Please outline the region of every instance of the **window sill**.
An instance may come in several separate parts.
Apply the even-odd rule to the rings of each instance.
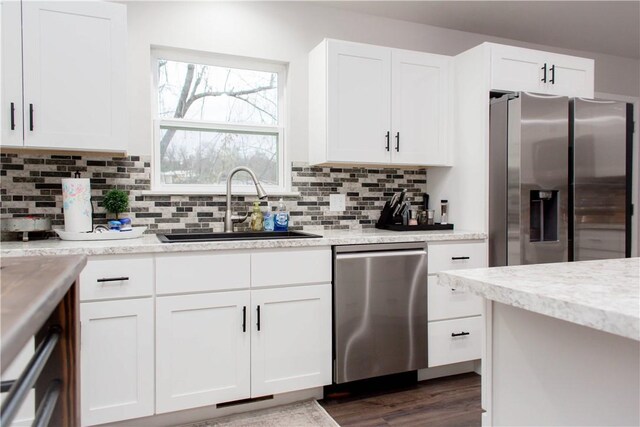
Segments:
[[[191,190],[145,190],[140,193],[143,195],[156,195],[160,196],[165,195],[173,195],[177,196],[182,195],[195,195],[218,196],[225,196],[227,192],[219,191]],[[267,189],[268,197],[277,196],[299,197],[301,196],[300,192],[280,190],[282,191],[268,191]],[[232,196],[257,196],[255,191],[242,191],[232,190]]]

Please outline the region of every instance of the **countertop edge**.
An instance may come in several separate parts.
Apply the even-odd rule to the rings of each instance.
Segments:
[[[20,248],[0,249],[0,257],[42,256],[67,255],[116,255],[154,253],[171,253],[216,250],[241,250],[314,247],[340,245],[411,242],[443,242],[450,241],[483,240],[487,237],[486,233],[461,231],[453,233],[417,234],[405,235],[401,234],[377,235],[355,235],[333,236],[317,238],[270,240],[254,240],[217,242],[162,243],[158,241],[141,243],[135,239],[128,240],[124,243],[115,243],[112,247],[107,242],[99,246],[92,242],[86,244],[78,243],[72,247],[63,247],[69,242],[61,241],[49,241],[54,245],[60,242],[60,247],[29,247],[29,243],[23,243]],[[109,241],[113,242],[125,242],[123,241]]]
[[[569,322],[638,341],[640,341],[640,319],[631,316],[602,309],[591,307],[525,291],[509,288],[486,281],[459,276],[452,272],[438,272],[438,285],[454,287],[490,300]],[[594,314],[598,317],[605,317],[610,321],[605,324],[587,321]],[[615,327],[620,324],[626,324],[631,326],[626,328]],[[505,293],[512,294],[512,298],[505,297]],[[532,304],[533,299],[543,304]],[[497,292],[501,289],[505,292]]]

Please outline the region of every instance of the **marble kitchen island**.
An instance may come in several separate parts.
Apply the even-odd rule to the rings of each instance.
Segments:
[[[486,301],[485,332],[483,353],[482,386],[483,425],[640,425],[640,258],[475,269],[439,273],[440,285],[482,296]],[[452,345],[464,336],[452,338]]]

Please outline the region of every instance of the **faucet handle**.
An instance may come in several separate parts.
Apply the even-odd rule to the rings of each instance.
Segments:
[[[244,214],[246,215],[233,215],[231,218],[232,223],[240,223],[244,222],[248,219],[249,215],[249,213]]]

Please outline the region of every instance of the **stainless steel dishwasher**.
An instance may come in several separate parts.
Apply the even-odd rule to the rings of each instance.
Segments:
[[[413,243],[335,246],[333,250],[334,274],[333,280],[334,316],[334,383],[341,383],[384,375],[414,370],[427,367],[427,260],[426,243]]]

